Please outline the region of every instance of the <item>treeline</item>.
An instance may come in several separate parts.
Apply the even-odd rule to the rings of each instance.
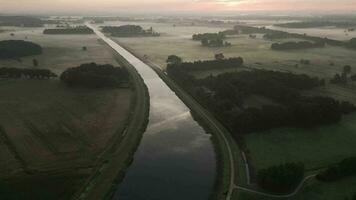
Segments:
[[[42,47],[39,45],[31,42],[20,40],[3,40],[5,41],[0,41],[0,59],[10,59],[34,55],[38,55],[42,53]]]
[[[0,68],[0,77],[3,78],[19,78],[38,79],[47,79],[55,77],[57,77],[57,75],[49,70],[47,69],[28,69],[16,68],[12,68],[2,67],[4,68]]]
[[[242,58],[240,57],[235,57],[233,58],[224,59],[212,60],[207,60],[201,61],[201,60],[193,62],[184,62],[177,64],[172,64],[167,68],[167,72],[169,70],[174,70],[174,68],[179,68],[178,70],[190,71],[201,70],[221,69],[228,68],[233,68],[240,67],[242,66],[244,62]]]
[[[268,191],[275,193],[285,193],[290,192],[294,189],[300,184],[303,179],[304,175],[304,165],[301,163],[286,163],[286,164],[275,166],[265,169],[259,170],[257,177],[257,182],[260,187]]]
[[[106,33],[110,33],[112,36],[119,37],[126,37],[145,36],[160,36],[160,34],[154,31],[152,27],[146,30],[144,30],[141,26],[135,25],[125,25],[121,26],[106,26],[102,27],[102,32]]]
[[[306,41],[301,41],[299,42],[290,42],[278,43],[274,43],[271,45],[271,49],[276,50],[290,50],[303,49],[314,48],[318,48],[325,47],[325,43],[321,42],[316,42],[314,43]]]
[[[94,32],[93,30],[85,26],[77,26],[79,27],[63,28],[49,29],[45,29],[43,32],[43,34],[93,34]]]
[[[218,38],[219,39],[225,39],[225,34],[224,34],[221,32],[217,33],[209,33],[195,34],[191,37],[193,38],[191,39],[200,41],[202,40],[205,39],[211,40],[216,39]]]
[[[208,109],[233,133],[236,139],[241,134],[272,129],[280,127],[300,127],[307,128],[325,124],[329,124],[337,122],[341,119],[342,115],[355,111],[355,107],[351,104],[347,102],[340,102],[328,97],[308,97],[301,95],[301,91],[324,85],[326,81],[316,78],[312,78],[306,75],[298,75],[290,73],[261,70],[255,70],[239,72],[224,73],[215,77],[211,76],[200,80],[189,74],[188,67],[180,67],[180,65],[167,65],[167,71],[169,76]],[[250,107],[245,108],[244,101],[249,95],[260,95],[273,100],[277,104],[269,105],[262,105],[260,108]]]
[[[296,22],[284,23],[278,24],[274,24],[274,26],[289,28],[310,28],[321,27],[332,26],[344,28],[352,27],[356,27],[356,23],[355,22],[347,21],[333,21],[327,20],[329,21],[312,21]]]
[[[0,26],[7,26],[26,27],[43,27],[44,23],[41,19],[33,17],[25,16],[0,16]]]
[[[356,157],[351,157],[343,160],[339,163],[334,166],[332,166],[325,170],[319,173],[316,178],[321,181],[327,182],[331,182],[335,181],[340,180],[347,177],[356,176]]]
[[[231,46],[231,43],[223,40],[226,38],[224,33],[220,32],[218,33],[212,33],[194,34],[192,37],[192,39],[197,41],[201,41],[202,46],[211,47],[218,47]]]
[[[108,64],[104,65],[99,65],[95,63],[89,63],[87,64],[83,64],[77,67],[67,69],[61,74],[60,79],[69,86],[72,87],[76,86],[92,88],[117,87],[121,86],[120,85],[129,81],[129,73],[125,68],[117,67]]]
[[[223,32],[225,35],[246,34],[256,34],[254,33],[264,34],[263,38],[268,39],[278,39],[293,38],[297,38],[312,41],[317,44],[322,44],[336,46],[344,47],[354,49],[356,49],[356,38],[352,39],[349,41],[343,41],[326,38],[319,37],[315,36],[310,36],[305,34],[291,33],[283,31],[269,29],[264,27],[254,27],[242,25],[237,25],[231,30],[227,30]]]

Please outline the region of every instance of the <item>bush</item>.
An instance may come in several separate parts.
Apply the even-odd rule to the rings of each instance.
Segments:
[[[292,191],[293,189],[299,185],[302,180],[304,176],[304,165],[301,163],[288,163],[281,165],[277,166],[273,166],[269,168],[260,170],[258,173],[257,178],[258,185],[262,188],[271,192],[278,193],[284,193]]]

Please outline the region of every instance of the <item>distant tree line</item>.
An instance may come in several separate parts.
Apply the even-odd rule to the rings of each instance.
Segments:
[[[316,178],[321,181],[327,182],[331,182],[341,180],[341,179],[353,176],[356,176],[356,157],[351,157],[343,160],[339,163],[335,165],[330,167],[323,171],[318,174]]]
[[[254,69],[256,70],[226,73],[201,79],[197,79],[193,76],[189,74],[188,66],[194,69],[194,64],[190,64],[184,67],[184,64],[169,64],[167,67],[167,73],[174,81],[187,91],[203,105],[209,110],[216,115],[219,120],[238,138],[240,134],[266,130],[281,127],[301,127],[305,128],[338,122],[341,118],[342,114],[346,114],[355,111],[355,106],[347,102],[340,102],[328,97],[308,97],[301,95],[301,91],[324,85],[326,81],[316,78],[312,78],[306,75],[298,75],[290,73]],[[277,105],[264,105],[260,108],[250,107],[244,108],[244,99],[250,95],[261,95],[275,101]]]
[[[321,27],[332,26],[344,28],[352,27],[356,27],[356,23],[355,22],[347,21],[332,21],[328,20],[326,21],[310,21],[296,22],[282,23],[278,24],[274,24],[274,26],[276,26],[288,28],[310,28]]]
[[[43,32],[43,34],[92,34],[94,33],[93,30],[85,26],[80,26],[76,27],[64,28],[48,29],[45,29]]]
[[[35,17],[23,16],[0,16],[0,26],[7,26],[26,27],[43,27],[44,23],[45,22],[40,19]]]
[[[152,27],[146,30],[144,30],[141,26],[135,25],[125,25],[121,26],[106,26],[102,27],[102,32],[106,33],[110,33],[112,36],[117,37],[127,37],[146,36],[156,36],[154,37],[160,36],[160,34],[154,31]]]
[[[179,70],[189,71],[202,70],[220,69],[229,68],[235,68],[240,67],[242,66],[244,62],[242,58],[240,57],[232,57],[234,58],[221,59],[211,60],[207,60],[201,61],[201,60],[193,62],[182,62],[178,64],[174,63],[171,63],[167,70],[171,70],[174,68],[179,68]]]
[[[19,78],[38,79],[47,79],[55,77],[57,77],[57,75],[49,70],[47,69],[30,69],[24,68],[26,69],[18,68],[12,68],[2,67],[4,68],[0,68],[0,78],[14,78],[18,79]]]
[[[103,65],[99,65],[95,63],[89,63],[87,64],[83,64],[77,67],[67,69],[61,74],[60,79],[69,86],[72,87],[76,86],[92,88],[117,87],[121,86],[120,85],[129,81],[129,73],[125,68],[117,67],[107,64]]]
[[[3,40],[5,41],[0,41],[0,59],[10,59],[34,55],[38,55],[42,53],[42,47],[39,45],[31,42],[20,40]]]
[[[192,37],[192,39],[197,41],[201,41],[202,46],[211,47],[218,47],[231,46],[231,43],[223,40],[226,38],[224,33],[220,32],[218,33],[212,33],[194,34]]]
[[[320,48],[325,46],[325,43],[321,42],[312,43],[312,42],[305,41],[301,41],[299,42],[290,42],[278,43],[274,43],[271,45],[271,49],[274,50],[292,50],[301,49],[316,48]]]
[[[344,47],[354,49],[356,49],[356,38],[354,38],[348,41],[343,41],[332,39],[314,36],[310,36],[306,34],[292,33],[277,30],[269,29],[265,27],[255,27],[243,25],[237,25],[233,28],[235,29],[228,30],[221,32],[226,35],[247,34],[257,34],[255,33],[264,34],[264,39],[278,39],[293,38],[297,38],[312,41],[316,43],[317,44],[321,44]]]
[[[290,192],[294,189],[300,184],[303,179],[304,175],[304,165],[301,163],[286,163],[286,164],[275,166],[270,167],[266,169],[263,169],[258,172],[257,178],[257,182],[260,187],[268,191],[275,193],[285,193]]]

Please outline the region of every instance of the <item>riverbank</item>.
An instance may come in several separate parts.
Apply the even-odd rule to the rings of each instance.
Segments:
[[[241,151],[231,136],[231,134],[205,109],[192,97],[181,88],[171,79],[167,75],[160,67],[136,54],[133,50],[126,46],[119,43],[119,44],[132,54],[139,58],[153,69],[158,75],[176,94],[190,109],[194,118],[208,133],[212,134],[212,141],[215,148],[217,160],[217,172],[214,192],[212,191],[210,199],[230,199],[237,180],[242,180],[242,185],[246,185],[248,176],[245,172],[245,165],[242,158]]]

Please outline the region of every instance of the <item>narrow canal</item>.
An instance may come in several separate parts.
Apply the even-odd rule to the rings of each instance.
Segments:
[[[148,88],[150,97],[150,107],[149,124],[138,149],[134,157],[134,161],[128,170],[124,179],[117,189],[114,199],[129,200],[207,200],[213,189],[215,179],[216,169],[215,153],[213,147],[210,137],[196,121],[192,117],[189,109],[151,68],[112,40],[104,35],[95,26],[89,25],[94,30],[97,35],[127,60],[130,64],[134,66],[143,79]]]

